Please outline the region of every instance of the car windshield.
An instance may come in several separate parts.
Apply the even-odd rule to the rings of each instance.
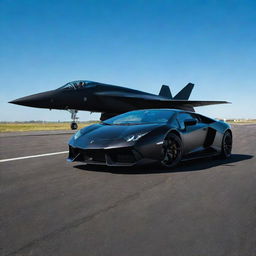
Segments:
[[[171,110],[163,109],[159,110],[141,110],[128,112],[114,117],[106,120],[102,123],[112,125],[128,125],[137,124],[158,123],[167,123],[173,115],[175,112]]]
[[[86,87],[90,87],[99,84],[96,82],[84,80],[80,80],[76,81],[70,82],[66,84],[65,85],[60,87],[59,89],[78,89]]]

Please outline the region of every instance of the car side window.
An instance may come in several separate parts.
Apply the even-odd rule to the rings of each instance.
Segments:
[[[184,121],[187,119],[195,119],[191,114],[187,113],[179,113],[176,118],[177,118],[177,120],[179,123],[181,129],[185,129]]]
[[[199,115],[195,114],[192,115],[194,119],[196,119],[198,123],[201,123],[202,121]]]

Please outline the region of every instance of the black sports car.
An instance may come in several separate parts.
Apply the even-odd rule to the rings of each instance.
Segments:
[[[196,113],[182,110],[170,109],[153,109],[149,110],[143,110],[131,111],[108,119],[101,123],[82,128],[77,133],[73,135],[69,142],[69,161],[77,161],[92,164],[114,166],[131,166],[137,164],[141,164],[157,162],[161,163],[164,167],[173,167],[181,160],[185,160],[216,155],[226,158],[231,155],[232,143],[232,133],[229,124],[206,117]]]

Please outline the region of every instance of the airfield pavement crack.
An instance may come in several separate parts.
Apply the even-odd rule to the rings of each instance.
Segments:
[[[115,203],[97,211],[97,212],[93,213],[90,215],[83,217],[65,225],[43,236],[33,240],[16,250],[12,252],[5,254],[5,256],[9,256],[14,255],[24,250],[50,238],[58,234],[59,233],[66,231],[66,230],[75,228],[93,219],[98,216],[103,214],[119,206],[137,199],[139,197],[144,193],[153,189],[163,184],[168,182],[171,178],[169,177],[161,181],[143,189],[135,193],[129,195],[121,199],[116,201]]]

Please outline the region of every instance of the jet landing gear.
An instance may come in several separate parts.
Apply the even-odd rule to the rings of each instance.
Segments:
[[[72,130],[76,130],[78,127],[77,123],[76,122],[72,122],[70,126]]]
[[[70,110],[67,110],[71,113],[71,117],[72,121],[70,125],[70,127],[72,130],[76,130],[78,127],[77,120],[78,122],[79,117],[77,117],[78,110],[77,112],[77,110],[73,110],[74,109]]]

